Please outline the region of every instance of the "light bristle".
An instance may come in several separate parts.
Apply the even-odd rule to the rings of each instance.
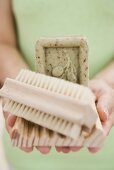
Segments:
[[[45,128],[47,128],[51,129],[56,132],[59,132],[64,135],[73,138],[77,139],[80,135],[81,131],[81,128],[79,124],[73,123],[67,120],[65,120],[56,116],[54,116],[48,113],[45,113],[39,110],[37,110],[33,108],[16,102],[12,100],[9,100],[9,102],[5,104],[4,109],[6,111],[8,111],[13,114],[19,117],[21,117],[27,120],[35,123],[39,125],[44,126],[44,130],[40,131],[40,136],[42,131],[43,135],[46,129]],[[92,93],[88,93],[88,88],[72,83],[70,83],[66,81],[61,79],[61,80],[47,76],[38,73],[34,73],[31,71],[26,70],[22,70],[17,77],[16,80],[25,84],[40,88],[46,89],[50,91],[74,98],[81,101],[81,102],[85,102],[86,96],[88,97],[88,103],[94,103],[94,99]],[[20,136],[21,139],[17,142],[16,140],[12,140],[15,146],[19,145],[26,146],[27,144],[27,136],[25,135],[25,138],[22,138],[23,135],[29,133],[27,131],[28,129],[22,125],[22,136]],[[28,141],[29,145],[30,145],[34,143],[34,145],[39,144],[38,140],[39,136],[38,132],[39,132],[38,128],[35,127],[34,133],[32,134],[31,141]],[[57,142],[58,145],[63,142],[64,143],[62,139],[59,139],[58,144]],[[45,141],[45,145],[47,145],[49,138]],[[34,136],[35,132],[37,134],[37,138],[35,137]],[[45,138],[44,136],[44,139],[42,138],[43,141]],[[22,124],[24,124],[23,121]],[[69,139],[68,142],[69,144]],[[41,140],[40,143],[41,145]]]
[[[70,82],[70,83],[62,79],[61,80],[61,81],[58,79],[54,77],[53,78],[55,79],[51,79],[51,77],[43,75],[44,74],[35,73],[29,70],[21,70],[21,71],[17,77],[16,80],[17,80],[24,83],[35,86],[36,87],[45,88],[52,91],[62,94],[73,97],[78,98],[81,100],[82,97],[83,99],[83,92],[82,92],[83,90],[86,91],[84,87],[82,87]],[[77,86],[77,91],[75,87],[75,86]],[[76,95],[73,94],[76,92]],[[91,97],[91,94],[87,94],[90,95]]]
[[[15,131],[15,128],[18,129],[19,133],[18,131],[19,135],[18,134],[17,138],[12,139],[12,142],[13,146],[24,147],[42,146],[83,146],[81,145],[85,146],[90,147],[88,146],[94,147],[98,145],[102,144],[103,140],[100,135],[102,133],[97,131],[94,133],[93,133],[91,138],[87,138],[85,141],[85,138],[83,136],[79,136],[76,140],[74,140],[68,137],[64,136],[61,135],[55,132],[51,132],[53,133],[50,135],[50,131],[48,129],[41,127],[40,126],[29,122],[21,118],[17,118],[16,122],[13,128]],[[17,127],[21,127],[22,128],[17,128]],[[15,134],[14,135],[16,138]],[[97,137],[97,141],[96,139]]]
[[[71,135],[69,136],[74,137],[74,134],[72,132],[73,130],[74,132],[75,134],[75,138],[77,135],[76,130],[75,128],[75,132],[73,128],[74,124],[65,120],[63,120],[57,117],[53,116],[50,115],[40,111],[38,111],[30,107],[25,106],[21,104],[15,103],[17,102],[11,102],[13,103],[13,107],[9,108],[8,109],[8,105],[7,108],[11,113],[15,113],[17,116],[25,118],[27,120],[35,122],[37,124],[42,125],[42,121],[45,127],[48,127],[53,128],[54,126],[54,130],[57,131],[58,129],[60,130],[62,134],[67,135]],[[76,127],[80,126],[78,125],[76,126]],[[80,132],[79,130],[78,135]]]

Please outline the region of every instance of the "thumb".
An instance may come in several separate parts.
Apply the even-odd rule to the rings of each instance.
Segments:
[[[96,108],[97,106],[97,110],[99,114],[100,120],[104,122],[108,119],[109,113],[108,105],[109,107],[108,102],[108,100],[106,96],[104,95],[105,96],[100,96],[97,103]]]

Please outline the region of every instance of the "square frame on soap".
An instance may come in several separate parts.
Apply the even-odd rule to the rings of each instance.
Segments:
[[[88,47],[86,38],[81,37],[77,37],[73,36],[74,37],[54,37],[50,38],[44,37],[46,38],[41,38],[37,41],[36,46],[36,71],[43,74],[46,74],[46,48],[79,48],[79,53],[78,57],[79,63],[79,69],[78,73],[79,77],[78,83],[80,84],[87,85],[88,83],[88,51]]]

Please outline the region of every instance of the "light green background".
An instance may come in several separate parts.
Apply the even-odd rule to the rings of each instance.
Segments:
[[[13,0],[13,9],[16,20],[17,27],[17,31],[20,49],[33,70],[35,61],[34,57],[35,55],[35,51],[34,46],[38,38],[44,36],[69,36],[71,35],[86,36],[88,40],[89,46],[89,57],[90,77],[91,77],[100,70],[111,61],[114,57],[114,0],[50,0]],[[84,149],[77,153],[64,154],[60,154],[52,150],[49,155],[43,155],[35,151],[30,154],[26,154],[18,149],[12,148],[8,135],[4,140],[6,151],[7,158],[15,170],[114,170],[114,138],[113,136],[114,130],[112,130],[109,137],[108,137],[103,150],[98,153],[93,155],[88,152]]]

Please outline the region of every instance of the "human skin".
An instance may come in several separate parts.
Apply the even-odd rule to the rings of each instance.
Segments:
[[[3,0],[5,1],[0,1],[0,20],[1,22],[0,31],[0,80],[1,85],[3,84],[6,77],[8,77],[15,78],[15,77],[22,68],[29,68],[27,64],[24,60],[18,48],[17,40],[16,35],[13,16],[12,11],[11,0]],[[96,103],[97,110],[104,129],[104,138],[106,138],[108,134],[114,123],[114,81],[112,78],[114,75],[114,62],[111,62],[107,67],[94,77],[94,79],[89,82],[89,86],[95,95],[97,100]],[[4,116],[7,130],[11,136],[11,130],[15,122],[16,118],[16,117],[8,113],[4,113]],[[55,149],[59,152],[62,152],[67,153],[71,151],[77,151],[81,149],[83,147],[79,146],[81,147],[58,147]],[[50,151],[51,147],[37,147],[38,150],[42,153],[47,153]],[[89,151],[93,153],[98,151],[101,148],[88,148]],[[30,152],[34,149],[32,148],[19,148],[26,152]]]

